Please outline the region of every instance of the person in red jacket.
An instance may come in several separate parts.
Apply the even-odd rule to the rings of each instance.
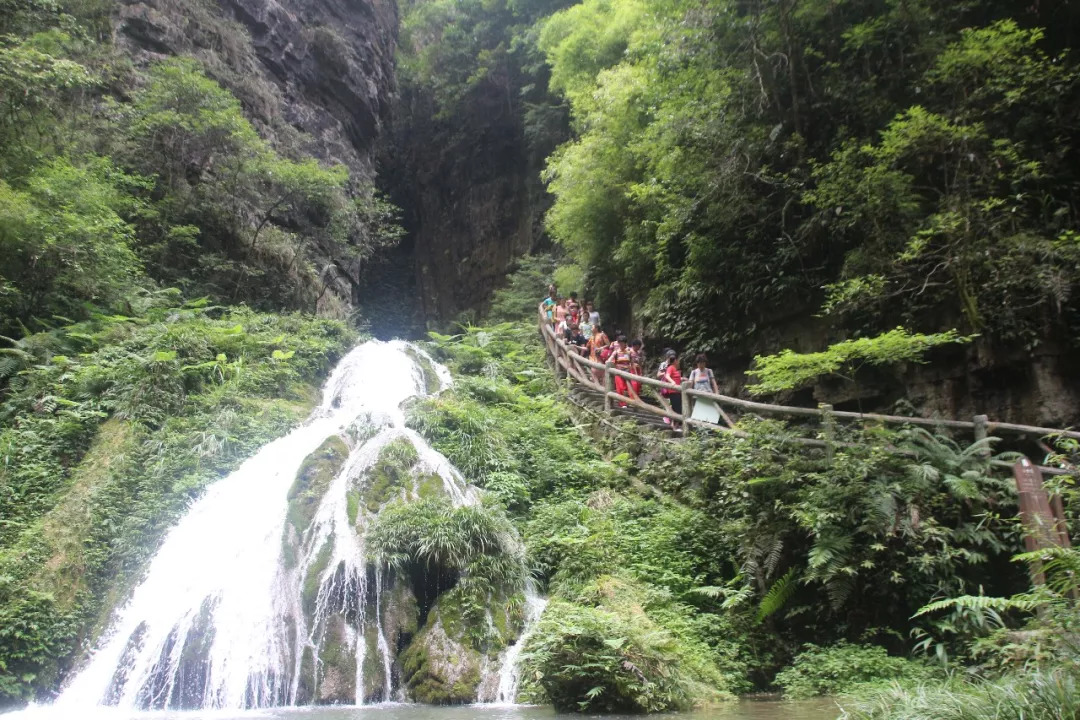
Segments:
[[[670,402],[672,409],[675,413],[682,414],[682,398],[681,391],[682,377],[679,369],[677,353],[673,350],[668,350],[666,354],[666,366],[661,379],[676,386],[680,387],[680,390],[661,388],[661,394]],[[665,422],[670,421],[666,417]]]

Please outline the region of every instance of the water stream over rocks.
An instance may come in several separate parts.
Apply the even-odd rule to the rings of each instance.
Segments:
[[[478,642],[446,603],[447,591],[457,579],[398,570],[377,560],[365,547],[364,531],[390,501],[409,502],[436,497],[456,508],[479,503],[479,492],[415,432],[405,427],[404,401],[440,390],[451,382],[448,372],[412,345],[397,341],[365,343],[351,351],[334,370],[324,388],[322,403],[301,427],[262,448],[236,471],[210,487],[166,537],[143,579],[84,668],[70,681],[52,708],[74,716],[96,706],[113,706],[122,711],[261,708],[318,704],[360,705],[391,701],[458,702],[476,699],[509,704],[516,698],[521,639],[545,607],[526,582],[526,593],[491,589],[487,615],[490,631]]]

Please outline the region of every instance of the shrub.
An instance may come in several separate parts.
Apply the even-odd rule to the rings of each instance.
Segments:
[[[392,501],[383,508],[370,525],[366,535],[369,546],[388,564],[399,567],[413,564],[440,573],[458,573],[464,576],[463,583],[485,590],[495,586],[514,592],[520,589],[525,576],[524,558],[514,529],[499,506],[493,503],[454,507],[445,497],[435,497],[412,502]]]
[[[845,705],[843,719],[848,720],[1066,720],[1080,719],[1080,674],[1075,661],[1056,670],[1045,670],[1029,673],[1016,673],[990,679],[954,680],[948,683],[935,685],[895,686],[874,693],[868,697]]]
[[[707,658],[707,651],[689,638],[679,637],[656,622],[639,602],[646,599],[647,590],[617,578],[603,577],[585,590],[575,601],[552,600],[528,643],[523,659],[526,676],[537,683],[557,709],[584,712],[655,712],[688,708],[701,700],[722,698],[723,679]]]
[[[893,682],[909,682],[929,679],[935,675],[935,671],[923,663],[898,657],[889,656],[884,648],[877,646],[840,643],[830,647],[820,647],[810,644],[796,657],[792,666],[780,672],[776,678],[776,684],[783,688],[785,694],[796,699],[824,695],[841,695],[872,685]]]

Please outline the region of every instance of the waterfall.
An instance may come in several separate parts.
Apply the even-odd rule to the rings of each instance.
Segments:
[[[519,637],[505,652],[499,675],[499,682],[495,698],[495,702],[499,704],[512,704],[516,702],[520,679],[519,659],[523,648],[528,639],[531,629],[542,613],[548,601],[537,594],[534,583],[530,579],[526,584],[525,596],[526,606],[526,615],[524,627]]]
[[[391,443],[406,443],[416,450],[411,476],[441,485],[442,495],[456,507],[479,502],[478,491],[467,484],[449,462],[404,424],[403,402],[449,385],[449,373],[407,342],[372,342],[356,347],[335,367],[324,388],[322,402],[302,426],[265,446],[230,475],[211,486],[164,539],[146,573],[83,668],[66,686],[53,707],[68,713],[106,704],[126,709],[232,709],[327,702],[361,704],[403,697],[394,660],[407,635],[397,604],[418,602],[365,554],[363,527],[380,508],[362,505],[357,488]],[[339,438],[348,454],[330,481],[310,501],[311,515],[298,520],[304,509],[291,495],[307,458]],[[498,700],[508,703],[516,693],[520,638],[502,654]],[[526,599],[526,626],[538,617],[544,604],[530,589]],[[413,487],[393,490],[406,500],[422,495],[417,478]]]

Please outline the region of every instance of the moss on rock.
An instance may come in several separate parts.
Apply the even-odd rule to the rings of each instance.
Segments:
[[[433,364],[424,354],[419,352],[412,347],[408,347],[405,352],[417,365],[420,369],[424,384],[426,394],[431,395],[437,393],[442,387],[442,383],[437,374]]]
[[[408,438],[398,437],[383,447],[375,464],[368,470],[363,494],[364,504],[371,513],[377,513],[380,507],[392,498],[401,496],[407,488],[411,487],[411,470],[419,459],[416,449]]]
[[[40,521],[42,543],[48,554],[38,566],[30,582],[34,589],[52,595],[59,609],[65,611],[75,605],[78,594],[88,589],[84,580],[87,563],[84,540],[91,532],[91,520],[95,495],[118,475],[131,470],[132,454],[137,450],[138,430],[136,424],[113,418],[102,423],[90,447],[72,474],[71,484],[59,501]]]
[[[309,646],[304,646],[302,650],[296,701],[298,705],[305,705],[310,704],[314,701],[315,695],[315,658],[313,649]]]
[[[288,521],[300,538],[311,524],[322,498],[333,479],[340,472],[349,453],[348,448],[340,437],[334,435],[329,438],[304,460],[300,467],[296,478],[288,493]]]
[[[382,594],[380,610],[383,628],[387,641],[391,647],[401,647],[419,630],[420,609],[415,595],[409,583],[393,574],[390,581],[393,585]]]
[[[429,704],[445,705],[470,703],[475,700],[481,679],[481,654],[464,643],[460,637],[452,637],[444,626],[440,605],[441,599],[429,613],[426,625],[401,655],[403,678],[410,698],[414,701]]]
[[[316,698],[317,704],[351,704],[355,701],[356,670],[355,635],[340,614],[329,618],[324,639],[319,657],[321,667]]]
[[[378,646],[378,631],[374,623],[369,622],[364,628],[364,636],[365,652],[362,666],[363,696],[366,702],[376,702],[384,700],[385,688],[385,669]]]
[[[426,473],[417,478],[415,489],[416,495],[422,500],[445,496],[445,490],[443,478],[438,473]]]
[[[346,492],[346,509],[347,515],[350,525],[355,527],[358,519],[360,502],[360,492],[354,489],[352,489]]]
[[[315,559],[309,567],[305,576],[302,591],[302,597],[303,607],[306,613],[310,618],[314,613],[320,587],[322,575],[329,564],[332,554],[332,546],[331,542],[326,542],[320,549]]]

